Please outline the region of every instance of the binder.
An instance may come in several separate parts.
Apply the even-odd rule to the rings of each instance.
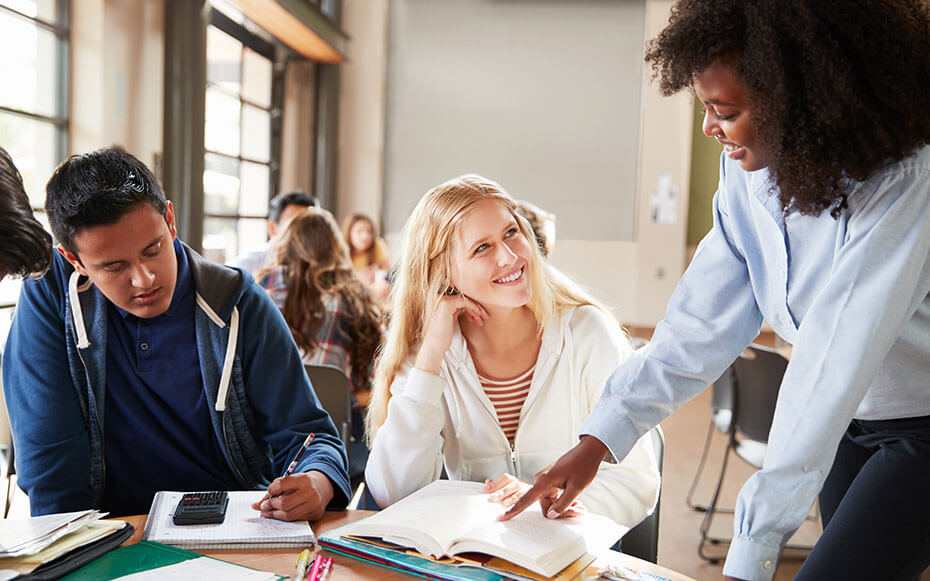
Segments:
[[[16,580],[41,581],[58,579],[69,572],[75,571],[116,548],[125,541],[131,537],[135,530],[132,525],[127,524],[102,538],[76,548],[50,561],[43,563],[28,574],[20,575]]]
[[[77,570],[62,578],[63,581],[103,581],[131,574],[171,565],[195,558],[202,558],[228,565],[228,563],[179,548],[150,541],[142,541],[136,544],[130,545],[117,549],[106,554],[89,564]],[[287,578],[275,575],[276,579],[283,580]]]

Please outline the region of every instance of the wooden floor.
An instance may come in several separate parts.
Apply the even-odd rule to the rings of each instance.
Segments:
[[[697,467],[710,420],[710,390],[706,390],[683,406],[662,423],[666,438],[666,448],[663,475],[658,560],[660,564],[700,580],[721,579],[723,562],[714,565],[700,558],[697,551],[700,540],[699,527],[704,514],[687,508],[685,499]],[[695,502],[705,503],[709,500],[719,472],[725,441],[723,434],[714,432],[709,458],[699,485],[695,492]],[[739,489],[755,469],[731,453],[724,482],[721,506],[732,507]],[[812,544],[820,534],[819,520],[805,523],[792,540],[796,544]],[[732,515],[720,514],[713,521],[712,533],[716,536],[729,537],[732,533]],[[780,581],[793,579],[802,562],[784,560],[777,569],[775,579]],[[724,557],[727,550],[723,547],[712,547],[707,551]]]

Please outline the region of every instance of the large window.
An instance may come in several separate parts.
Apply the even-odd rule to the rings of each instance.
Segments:
[[[205,122],[204,210],[205,214],[203,247],[205,256],[220,262],[226,262],[245,250],[256,248],[266,241],[266,215],[277,163],[272,154],[272,117],[278,109],[272,99],[274,46],[246,29],[243,25],[214,10],[207,32],[207,76]]]
[[[8,151],[22,174],[27,192],[40,220],[47,224],[44,213],[45,184],[57,164],[65,155],[67,146],[68,80],[68,0],[0,0],[0,97],[0,145]],[[11,311],[8,307],[15,303],[21,281],[8,278],[0,284],[0,347],[5,341]]]

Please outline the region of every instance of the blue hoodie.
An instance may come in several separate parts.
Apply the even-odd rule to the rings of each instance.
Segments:
[[[106,475],[103,447],[107,325],[106,297],[57,253],[51,269],[42,279],[25,281],[3,357],[3,382],[15,447],[18,484],[28,494],[33,515],[101,507]],[[285,470],[309,432],[317,434],[313,444],[296,471],[318,470],[330,477],[336,494],[327,509],[344,509],[350,495],[345,452],[332,421],[320,405],[305,372],[296,346],[279,310],[247,273],[207,261],[185,245],[196,292],[195,329],[205,397],[214,404],[211,414],[212,424],[228,465],[243,490],[263,487]]]

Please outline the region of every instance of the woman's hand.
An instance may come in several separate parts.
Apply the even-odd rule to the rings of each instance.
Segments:
[[[301,520],[316,520],[322,517],[327,506],[334,496],[333,486],[328,477],[320,471],[311,471],[304,473],[296,473],[289,476],[277,478],[269,484],[266,497],[252,505],[253,509],[261,511],[261,516],[271,518],[288,521]]]
[[[508,473],[504,473],[495,479],[486,479],[483,491],[489,494],[488,502],[497,502],[506,507],[512,506],[530,487],[530,485],[522,482],[512,475]]]
[[[530,487],[530,485],[519,480],[514,476],[508,473],[504,473],[496,479],[486,479],[483,492],[490,494],[488,501],[492,502],[498,502],[505,507],[509,507],[516,503]],[[580,501],[576,500],[566,510],[561,513],[560,517],[573,517],[581,515],[588,511]]]
[[[447,292],[433,297],[427,304],[422,344],[419,349],[415,363],[416,368],[436,375],[440,374],[441,360],[451,344],[455,323],[460,314],[464,313],[475,324],[482,325],[489,315],[485,309],[478,303],[459,293],[452,294]]]
[[[609,449],[595,437],[584,434],[576,446],[561,456],[553,465],[538,472],[534,478],[534,485],[498,520],[508,520],[517,515],[538,499],[543,513],[548,518],[558,518],[574,507],[575,499],[591,482],[597,474],[598,467]]]

